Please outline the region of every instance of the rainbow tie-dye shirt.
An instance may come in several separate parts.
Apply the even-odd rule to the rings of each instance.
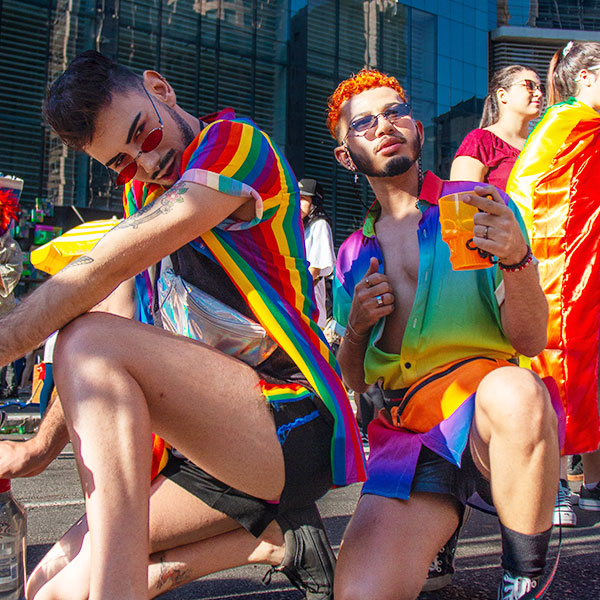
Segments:
[[[499,304],[496,293],[503,279],[499,267],[478,270],[452,271],[449,250],[440,233],[438,200],[441,196],[461,191],[472,190],[481,183],[443,181],[428,171],[423,184],[418,205],[422,213],[417,233],[419,245],[419,268],[416,295],[403,338],[400,354],[385,353],[376,346],[386,323],[382,318],[372,329],[364,361],[365,381],[370,384],[381,380],[383,390],[403,390],[437,369],[466,358],[479,356],[507,360],[517,355],[502,329]],[[474,407],[474,394],[466,390],[455,411],[429,431],[418,433],[386,426],[382,419],[376,419],[369,428],[370,455],[369,460],[369,479],[362,492],[389,497],[408,499],[420,449],[425,446],[459,467],[468,438]],[[379,260],[379,272],[384,272],[383,255],[375,233],[375,224],[380,212],[379,202],[375,202],[368,214],[362,229],[354,232],[341,246],[338,256],[334,286],[334,318],[343,328],[347,325],[354,289],[364,276],[373,256]],[[505,193],[500,194],[513,211],[525,236],[525,230],[519,211]]]
[[[229,276],[257,319],[269,334],[292,359],[334,418],[334,431],[331,450],[333,481],[336,486],[364,480],[366,476],[362,446],[355,420],[335,359],[320,329],[315,323],[316,313],[312,281],[307,266],[299,205],[299,191],[295,177],[284,156],[271,140],[249,120],[239,119],[229,109],[201,119],[208,123],[183,154],[180,180],[200,184],[230,195],[252,198],[255,204],[255,218],[248,222],[229,218],[199,237],[194,244],[204,246]],[[126,215],[131,214],[163,193],[163,188],[134,181],[126,186],[124,200]],[[274,402],[286,390],[279,390],[266,398]]]

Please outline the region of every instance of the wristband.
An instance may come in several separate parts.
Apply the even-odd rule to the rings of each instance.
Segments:
[[[507,272],[515,272],[523,270],[526,267],[533,261],[533,255],[530,246],[527,246],[527,251],[523,259],[518,263],[510,265],[505,264],[501,262],[498,262],[500,269]]]

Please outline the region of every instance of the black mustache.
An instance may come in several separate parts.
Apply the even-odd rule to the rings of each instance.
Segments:
[[[152,174],[151,179],[155,179],[158,175],[170,161],[174,154],[174,149],[170,149],[161,160],[156,171]]]

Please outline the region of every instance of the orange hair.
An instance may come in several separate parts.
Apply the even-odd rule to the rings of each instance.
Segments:
[[[340,83],[328,100],[328,115],[326,124],[330,131],[332,136],[336,138],[335,132],[339,120],[341,105],[352,97],[365,91],[373,88],[382,87],[388,87],[394,89],[400,96],[403,102],[406,102],[406,95],[404,90],[395,77],[385,75],[376,70],[363,68],[361,71]]]

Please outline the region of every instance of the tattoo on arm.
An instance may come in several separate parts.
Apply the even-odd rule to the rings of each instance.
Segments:
[[[167,192],[120,223],[115,229],[120,229],[131,228],[136,229],[141,225],[156,218],[161,215],[169,213],[177,203],[182,203],[184,200],[183,196],[189,189],[184,182],[176,184]]]
[[[65,266],[62,270],[63,271],[69,268],[74,267],[75,267],[87,264],[94,262],[93,258],[90,257],[86,255],[81,256]]]
[[[160,566],[160,571],[156,585],[156,589],[159,590],[166,586],[167,589],[172,589],[185,582],[187,575],[187,571],[177,567],[167,561],[165,552],[158,557]]]

